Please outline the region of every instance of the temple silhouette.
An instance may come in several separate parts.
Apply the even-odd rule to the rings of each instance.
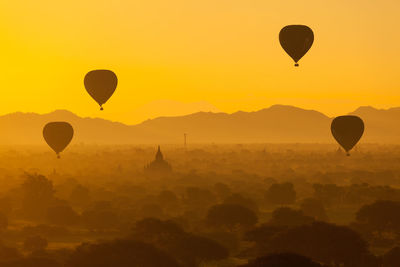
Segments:
[[[145,173],[148,174],[168,174],[172,172],[172,168],[170,164],[165,160],[160,148],[160,146],[158,146],[158,150],[157,152],[154,160],[144,168]]]

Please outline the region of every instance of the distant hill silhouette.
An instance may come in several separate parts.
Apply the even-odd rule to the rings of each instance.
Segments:
[[[319,112],[311,110],[306,110],[291,106],[276,105],[254,112],[245,112],[241,111],[231,114],[223,113],[201,112],[185,116],[171,117],[160,117],[132,126],[97,118],[82,118],[68,111],[58,110],[48,114],[24,113],[14,113],[0,116],[0,144],[44,144],[42,136],[42,128],[48,121],[69,121],[75,129],[74,143],[121,144],[156,143],[183,143],[183,133],[188,133],[188,141],[194,143],[203,142],[212,143],[255,143],[259,142],[270,143],[299,143],[334,142],[330,132],[330,124],[332,119]],[[394,108],[386,110],[380,110],[370,107],[361,107],[349,114],[359,115],[366,123],[366,132],[362,142],[400,143],[400,127],[397,122],[400,115],[400,108]]]
[[[393,143],[400,143],[400,107],[391,108],[386,110],[382,109],[378,109],[368,106],[359,107],[359,108],[350,114],[356,115],[360,117],[364,120],[365,126],[365,134],[364,138],[370,142]]]
[[[188,137],[191,142],[210,142],[223,143],[242,142],[248,143],[255,142],[302,142],[329,141],[329,131],[330,119],[321,113],[314,111],[306,110],[289,106],[276,105],[256,112],[244,112],[240,111],[232,114],[220,113],[206,113],[202,112],[180,117],[159,118],[146,121],[135,127],[148,131],[154,131],[171,140],[181,142],[182,138],[178,133],[188,133]]]
[[[220,110],[211,104],[205,101],[193,102],[183,102],[171,100],[156,100],[147,103],[133,110],[129,111],[124,114],[124,117],[132,118],[136,122],[137,122],[136,118],[152,119],[156,118],[160,116],[169,116],[167,117],[176,116],[183,116],[188,114],[192,114],[198,112],[214,112],[216,113],[221,112]]]

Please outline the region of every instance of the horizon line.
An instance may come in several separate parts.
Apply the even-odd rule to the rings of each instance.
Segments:
[[[41,115],[41,116],[45,115],[49,115],[53,113],[60,112],[67,112],[73,115],[83,119],[98,119],[114,123],[118,123],[127,126],[134,126],[139,125],[145,122],[154,120],[162,118],[174,118],[190,116],[196,114],[202,113],[221,114],[232,115],[238,113],[256,113],[261,111],[270,109],[274,107],[285,107],[294,108],[306,111],[311,111],[319,113],[331,119],[335,118],[336,116],[332,117],[327,115],[323,112],[319,111],[315,109],[309,109],[297,106],[284,104],[273,104],[268,107],[256,110],[250,111],[238,110],[232,113],[221,111],[222,112],[204,111],[200,111],[192,113],[174,116],[159,116],[154,118],[150,118],[134,124],[129,124],[121,121],[108,119],[97,116],[94,117],[90,116],[79,115],[79,114],[67,109],[56,109],[52,111],[43,113],[32,111],[17,111],[1,114],[0,113],[0,117],[3,117],[11,115],[20,114],[24,114]],[[347,115],[355,112],[361,108],[371,108],[378,111],[386,111],[398,108],[400,107],[381,108],[383,109],[376,108],[371,105],[366,105],[364,106],[359,106],[353,111],[341,115]]]

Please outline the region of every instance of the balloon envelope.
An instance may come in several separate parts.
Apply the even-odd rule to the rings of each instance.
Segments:
[[[332,121],[331,127],[331,131],[333,136],[340,145],[344,148],[347,153],[356,145],[361,138],[364,132],[364,123],[360,117],[354,116],[349,115],[347,116],[340,116],[336,118]]]
[[[84,84],[86,89],[89,94],[100,106],[102,111],[102,105],[106,103],[108,99],[112,96],[117,87],[118,81],[117,77],[115,73],[109,70],[93,70],[86,74],[84,80]]]
[[[73,137],[74,133],[73,127],[68,123],[66,122],[51,122],[47,124],[46,124],[43,129],[43,136],[48,145],[57,153],[57,155],[65,149],[71,141]]]
[[[295,66],[298,66],[298,62],[309,50],[311,48],[314,41],[314,35],[312,30],[308,26],[302,25],[290,25],[283,28],[280,32],[279,37],[280,43],[282,47],[286,52],[295,62]]]

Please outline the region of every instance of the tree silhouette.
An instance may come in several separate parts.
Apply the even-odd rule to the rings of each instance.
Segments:
[[[91,198],[90,196],[89,189],[88,188],[81,185],[77,185],[72,191],[69,197],[69,202],[74,206],[83,207],[87,206],[90,202]]]
[[[245,265],[239,267],[323,267],[319,264],[306,257],[299,255],[291,253],[278,253],[276,254],[272,254],[262,257],[256,259]]]
[[[308,216],[315,218],[317,220],[323,221],[327,221],[328,219],[324,205],[318,199],[314,198],[305,198],[301,203],[300,207],[303,213]]]
[[[336,206],[341,203],[342,199],[344,195],[344,189],[335,184],[315,184],[313,185],[314,193],[314,197],[322,202],[322,204],[328,207],[331,206]]]
[[[289,228],[278,225],[271,225],[265,224],[246,233],[245,240],[254,242],[254,255],[262,256],[266,253],[285,252],[290,252],[305,256],[326,264],[337,264],[333,266],[340,266],[341,263],[345,266],[369,266],[378,267],[379,260],[368,251],[367,244],[356,232],[347,227],[320,222],[313,222],[315,223]]]
[[[386,201],[378,201],[372,204],[363,206],[356,214],[356,222],[368,228],[369,231],[400,231],[400,202]]]
[[[126,267],[136,266],[145,267],[179,267],[179,264],[173,259],[165,253],[148,244],[142,242],[131,240],[115,240],[115,241],[93,244],[83,244],[76,248],[67,263],[65,267],[107,267],[111,266]]]
[[[224,199],[231,195],[231,190],[229,186],[224,183],[219,183],[221,182],[214,184],[214,190],[217,195],[220,199]]]
[[[157,198],[159,205],[170,211],[175,211],[178,209],[180,202],[179,204],[179,200],[175,193],[169,190],[164,190],[160,192]]]
[[[235,204],[240,205],[249,209],[255,212],[256,213],[258,213],[258,206],[256,202],[251,199],[247,197],[242,196],[241,194],[235,193],[224,199],[224,204]]]
[[[247,228],[252,226],[256,224],[258,219],[255,213],[251,210],[240,205],[232,204],[222,204],[216,205],[211,207],[208,212],[206,219],[207,223],[211,226],[219,228],[220,227],[226,228],[231,231],[242,228]]]
[[[0,262],[1,267],[61,267],[62,265],[55,260],[53,259],[37,257],[31,257],[27,258],[21,258],[21,259],[4,262]]]
[[[400,247],[397,246],[393,248],[383,255],[383,267],[395,267],[400,266]]]
[[[282,232],[287,231],[288,227],[280,225],[263,224],[263,225],[256,227],[245,233],[244,240],[250,242],[254,243],[253,248],[246,253],[252,256],[263,256],[266,252],[271,251],[271,241],[277,235]]]
[[[140,210],[139,215],[143,218],[157,218],[162,219],[164,216],[164,212],[161,206],[157,204],[148,203],[148,204],[143,205]]]
[[[196,266],[200,266],[210,261],[215,261],[224,259],[229,256],[228,250],[215,241],[204,237],[198,236],[191,234],[185,234],[176,239],[168,245],[167,251],[172,255],[176,255],[176,258],[185,266],[189,267]]]
[[[138,239],[146,242],[153,243],[166,243],[179,237],[180,236],[185,234],[185,232],[180,226],[175,223],[171,221],[164,221],[154,218],[147,218],[136,222],[136,223],[132,230],[132,238]]]
[[[47,209],[55,200],[54,195],[54,190],[52,182],[42,175],[32,174],[26,174],[26,178],[21,187],[23,195],[22,203],[22,207],[25,215],[31,218],[36,219],[44,217],[45,213]]]
[[[275,209],[272,214],[272,218],[268,223],[272,225],[285,226],[291,227],[304,225],[309,224],[311,224],[314,220],[313,218],[308,216],[304,215],[302,211],[298,210],[295,210],[287,207],[283,207],[281,208]]]
[[[161,250],[166,251],[169,255],[173,255],[176,260],[186,266],[198,266],[205,262],[225,259],[228,255],[228,251],[218,243],[210,239],[185,232],[184,230],[172,221],[163,221],[153,218],[149,218],[137,222],[132,230],[132,238],[136,239],[143,242],[150,243]]]
[[[348,227],[319,222],[316,222],[310,225],[305,225],[289,229],[274,236],[270,241],[269,247],[271,251],[288,251],[303,255],[316,260],[327,264],[334,263],[338,265],[343,264],[346,266],[378,266],[377,260],[368,250],[367,243],[355,232]]]
[[[400,202],[386,201],[378,201],[371,204],[363,206],[356,214],[356,220],[351,225],[351,227],[361,234],[367,240],[374,245],[383,245],[390,246],[395,245],[397,240],[399,239],[400,225]]]
[[[267,191],[265,195],[265,197],[268,203],[275,205],[286,205],[293,204],[296,200],[296,192],[292,183],[286,183],[278,184],[276,183],[271,185],[271,186]]]
[[[207,189],[196,187],[187,187],[185,195],[184,202],[189,208],[200,211],[204,211],[214,203],[216,202],[216,197],[212,192]]]

